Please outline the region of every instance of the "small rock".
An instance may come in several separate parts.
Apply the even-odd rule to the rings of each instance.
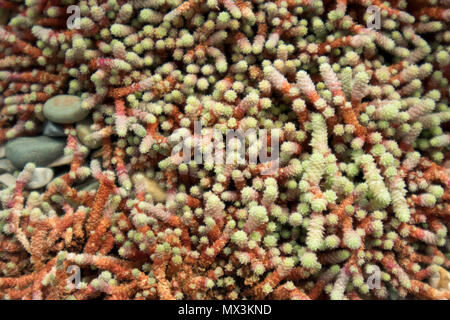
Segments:
[[[79,191],[84,191],[97,190],[99,187],[99,182],[96,180],[92,179],[92,180],[86,182],[76,187],[78,188],[75,188]]]
[[[151,194],[154,201],[157,202],[165,202],[167,195],[165,191],[160,186],[157,182],[144,176],[144,180],[146,185],[146,191],[150,194]],[[137,174],[133,174],[132,179],[133,183],[135,183]]]
[[[89,113],[89,110],[84,109],[81,107],[82,103],[82,99],[80,97],[72,95],[59,95],[50,99],[44,104],[43,111],[45,117],[50,120],[56,123],[67,124],[74,123],[84,119]]]
[[[45,186],[50,182],[54,175],[54,173],[52,169],[46,168],[36,168],[33,174],[32,178],[26,187],[29,189],[37,189],[41,188]]]
[[[77,136],[84,145],[91,149],[95,149],[99,148],[102,144],[100,140],[98,141],[88,139],[88,136],[94,131],[90,128],[93,123],[91,120],[86,119],[86,120],[81,121],[76,124],[76,128]]]
[[[73,158],[73,154],[68,154],[70,155],[64,155],[61,157],[57,159],[48,165],[48,167],[56,167],[70,164],[72,162]]]
[[[6,186],[7,187],[14,187],[16,182],[16,178],[12,175],[8,173],[3,173],[5,174],[0,175],[0,183]]]
[[[15,169],[15,168],[12,164],[8,159],[0,159],[0,174],[3,173],[7,172],[8,173],[13,173]]]
[[[65,137],[66,135],[64,132],[64,128],[60,125],[54,123],[50,121],[47,121],[44,125],[43,131],[43,135],[51,137]]]
[[[44,136],[38,136],[34,137],[21,137],[9,141],[6,146],[6,156],[16,168],[21,169],[29,162],[33,162],[37,166],[43,167],[47,165],[63,155],[63,151],[66,143],[64,139],[52,138]]]
[[[4,158],[6,155],[6,144],[4,144],[0,146],[0,158]]]
[[[430,278],[430,285],[435,288],[439,290],[450,290],[450,273],[445,269],[440,266],[437,274],[431,277]]]

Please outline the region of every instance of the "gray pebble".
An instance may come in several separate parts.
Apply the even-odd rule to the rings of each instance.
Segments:
[[[99,182],[96,180],[92,179],[78,186],[77,187],[76,189],[80,191],[84,191],[97,190],[99,186]]]
[[[64,137],[67,135],[64,133],[64,129],[63,126],[56,124],[50,121],[46,121],[46,122],[44,125],[43,131],[43,135],[51,137]]]
[[[82,99],[80,97],[72,95],[58,95],[48,100],[44,105],[43,109],[43,113],[45,117],[53,122],[63,124],[68,124],[77,122],[85,118],[89,114],[89,110],[84,109],[81,107],[82,103]]]
[[[15,167],[12,164],[8,159],[0,159],[0,174],[3,173],[12,173],[15,171]]]
[[[48,167],[56,167],[70,164],[72,162],[73,158],[73,154],[68,154],[70,155],[64,155],[61,157],[57,159],[48,165]]]
[[[101,144],[101,140],[96,141],[96,140],[89,139],[88,137],[93,131],[90,127],[93,123],[91,120],[87,119],[82,121],[81,121],[76,124],[76,128],[77,136],[84,145],[91,149],[96,149],[100,147],[102,143]]]
[[[35,137],[21,137],[9,141],[6,146],[6,156],[16,168],[21,169],[29,162],[33,162],[37,166],[43,167],[49,164],[58,158],[63,155],[63,151],[66,143],[64,139],[45,137],[47,136],[37,136]]]
[[[10,187],[14,187],[16,183],[16,178],[12,175],[8,173],[5,173],[0,175],[0,183],[9,188]]]
[[[32,178],[26,187],[29,189],[37,189],[41,188],[45,186],[50,182],[54,175],[54,173],[52,169],[46,168],[36,168],[33,174]]]

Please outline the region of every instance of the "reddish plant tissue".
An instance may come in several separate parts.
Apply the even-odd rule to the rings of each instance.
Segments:
[[[78,96],[88,121],[88,135],[82,135],[74,121],[62,120],[65,140],[64,154],[72,158],[46,186],[31,191],[29,185],[38,169],[32,161],[13,173],[16,182],[0,190],[0,299],[250,299],[449,299],[450,242],[447,231],[450,226],[450,177],[449,148],[450,4],[450,0],[274,0],[107,0],[0,0],[0,142],[7,143],[41,135],[45,120],[44,104],[57,95]],[[278,170],[265,174],[272,162],[248,163],[265,145],[254,141],[228,140],[227,154],[233,160],[239,150],[228,147],[245,147],[244,162],[215,163],[210,151],[221,144],[207,139],[230,130],[267,129],[279,142]],[[193,132],[197,121],[204,129],[189,140],[203,156],[200,162],[185,151],[173,152],[181,139]],[[271,138],[265,148],[274,154]],[[69,104],[60,112],[77,109]]]

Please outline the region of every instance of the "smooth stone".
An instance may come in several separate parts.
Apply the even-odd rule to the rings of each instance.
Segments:
[[[429,280],[430,285],[434,288],[438,289],[439,290],[450,290],[450,272],[443,268],[439,266],[438,268],[438,272],[430,277]]]
[[[99,182],[96,180],[90,180],[76,187],[78,188],[75,188],[79,191],[86,191],[97,190],[99,187]]]
[[[4,158],[6,155],[6,144],[4,144],[0,146],[0,158]]]
[[[47,185],[52,179],[54,175],[54,173],[52,169],[46,168],[36,168],[34,171],[32,178],[29,182],[26,187],[29,189],[38,189],[43,187]]]
[[[43,135],[51,137],[65,137],[66,135],[64,132],[64,128],[60,125],[54,123],[50,121],[47,121],[44,125],[43,131]]]
[[[144,176],[144,179],[147,193],[151,194],[154,201],[157,202],[165,202],[167,195],[163,188],[155,181]],[[136,183],[136,178],[137,174],[133,174],[132,179],[133,183]]]
[[[9,173],[13,173],[15,170],[15,168],[11,162],[7,159],[0,159],[0,173],[5,173],[5,172]]]
[[[88,136],[94,132],[92,131],[90,127],[93,123],[91,120],[87,119],[82,121],[81,121],[76,124],[76,128],[77,136],[84,145],[91,149],[96,149],[100,147],[102,143],[101,140],[95,141],[97,140],[88,139]]]
[[[16,183],[16,178],[12,175],[8,173],[3,173],[5,174],[0,175],[0,183],[6,186],[7,187],[14,187]]]
[[[89,114],[89,110],[86,110],[81,107],[82,103],[82,99],[80,97],[72,95],[58,95],[50,99],[44,104],[43,111],[45,117],[55,123],[68,124],[74,123],[84,119]]]
[[[46,166],[58,158],[63,155],[64,148],[66,143],[64,139],[52,138],[44,136],[39,136],[35,137],[21,137],[9,141],[6,146],[6,156],[16,168],[20,169],[24,167],[27,162],[32,162],[37,166],[42,167]]]
[[[56,167],[70,164],[72,162],[73,158],[73,154],[68,154],[70,155],[64,155],[61,157],[57,159],[48,165],[48,167]]]

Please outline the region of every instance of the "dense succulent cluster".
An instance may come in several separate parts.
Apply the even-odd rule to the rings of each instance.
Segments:
[[[450,241],[446,231],[450,226],[450,193],[448,80],[450,75],[450,1],[446,0],[205,0],[87,0],[0,0],[0,142],[13,141],[19,137],[40,135],[46,117],[42,107],[52,97],[64,94],[80,97],[91,132],[81,140],[73,123],[63,125],[67,141],[63,152],[71,158],[70,166],[44,188],[31,191],[27,186],[37,169],[32,162],[16,170],[17,183],[0,191],[0,298],[11,299],[341,299],[449,298]],[[215,146],[210,129],[225,135],[227,130],[267,129],[280,140],[279,169],[264,175],[271,162],[253,164],[246,162],[215,163],[208,155]],[[185,154],[172,152],[184,133],[193,133],[196,121],[203,127],[197,148],[205,155],[203,161],[181,162]],[[71,4],[80,8],[79,28],[68,28]],[[368,28],[370,5],[382,14],[379,28]],[[246,160],[265,146],[248,140],[245,149]],[[90,179],[99,182],[94,190],[82,190],[78,187]],[[70,272],[77,266],[82,280],[73,286]]]

